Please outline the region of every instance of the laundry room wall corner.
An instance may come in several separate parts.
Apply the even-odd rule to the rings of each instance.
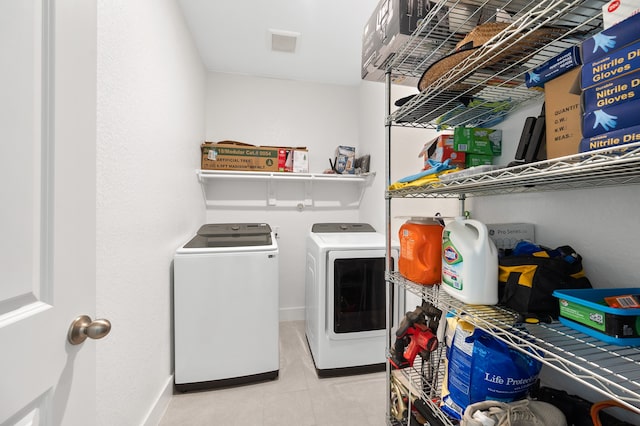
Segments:
[[[366,81],[363,80],[359,87],[359,101],[358,116],[360,145],[363,152],[371,156],[370,170],[376,171],[376,177],[364,195],[361,204],[359,222],[368,223],[380,232],[384,232],[385,228],[384,211],[384,193],[386,185],[385,178],[385,128],[379,124],[384,122],[384,109],[380,107],[384,102],[384,85],[379,83]]]
[[[173,372],[171,306],[171,264],[176,248],[185,241],[204,220],[203,202],[195,171],[199,166],[199,147],[204,135],[204,109],[205,71],[176,0],[123,2],[99,0],[97,7],[97,96],[96,257],[97,317],[111,319],[112,332],[97,345],[97,425],[156,425],[163,415],[173,390]]]

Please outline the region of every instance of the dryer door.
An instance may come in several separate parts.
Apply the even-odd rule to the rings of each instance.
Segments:
[[[343,339],[366,338],[384,334],[386,320],[385,271],[385,251],[381,249],[372,250],[338,250],[329,252],[327,260],[327,297],[326,301],[327,315],[327,332],[331,339]]]

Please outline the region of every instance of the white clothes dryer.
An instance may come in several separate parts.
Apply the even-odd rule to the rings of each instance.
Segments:
[[[174,257],[174,335],[175,385],[177,390],[184,391],[231,385],[277,378],[279,369],[279,283],[278,248],[275,237],[269,225],[261,223],[243,223],[239,224],[209,224],[202,226],[195,237],[178,249]]]
[[[305,332],[317,373],[321,377],[379,371],[385,369],[386,351],[386,285],[385,281],[386,237],[367,223],[320,223],[313,225],[306,243],[305,306]],[[398,251],[395,247],[392,253],[393,266],[397,263]]]

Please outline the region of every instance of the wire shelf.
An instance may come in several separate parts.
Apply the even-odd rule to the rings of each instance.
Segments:
[[[423,21],[408,40],[383,65],[391,75],[404,77],[418,82],[426,70],[438,65],[439,61],[455,52],[463,37],[478,25],[503,20],[505,15],[511,16],[508,27],[469,54],[455,62],[425,87],[418,86],[421,92],[387,116],[387,124],[406,126],[434,128],[441,126],[479,126],[502,118],[526,102],[538,100],[543,96],[541,90],[526,88],[524,74],[599,31],[602,25],[601,11],[605,0],[499,0],[459,1],[439,0],[431,9]],[[551,28],[554,31],[542,36],[538,34]],[[534,42],[522,43],[533,38]]]
[[[390,198],[459,198],[461,194],[468,196],[484,196],[517,193],[565,190],[636,184],[640,183],[640,142],[635,142],[615,149],[606,148],[586,153],[573,155],[550,160],[504,168],[455,178],[455,175],[449,175],[446,180],[440,180],[420,186],[413,186],[387,191],[386,196]]]
[[[523,324],[518,322],[518,314],[506,308],[499,306],[466,305],[452,297],[438,286],[424,286],[413,283],[396,272],[387,273],[388,280],[427,300],[432,300],[439,309],[453,312],[520,351],[537,359],[544,364],[568,376],[572,379],[621,403],[640,415],[640,347],[629,347],[612,345],[558,323]]]

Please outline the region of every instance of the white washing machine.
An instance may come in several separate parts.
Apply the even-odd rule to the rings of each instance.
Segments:
[[[317,372],[320,377],[360,373],[383,370],[385,366],[386,350],[386,286],[384,277],[386,250],[386,237],[369,225],[360,223],[315,223],[306,241],[305,312],[305,333]],[[394,248],[392,258],[395,266],[399,252]]]
[[[174,333],[175,385],[177,390],[184,391],[239,384],[277,378],[279,370],[279,276],[277,243],[269,225],[261,223],[240,223],[236,224],[209,224],[202,226],[195,237],[178,249],[174,257]]]

